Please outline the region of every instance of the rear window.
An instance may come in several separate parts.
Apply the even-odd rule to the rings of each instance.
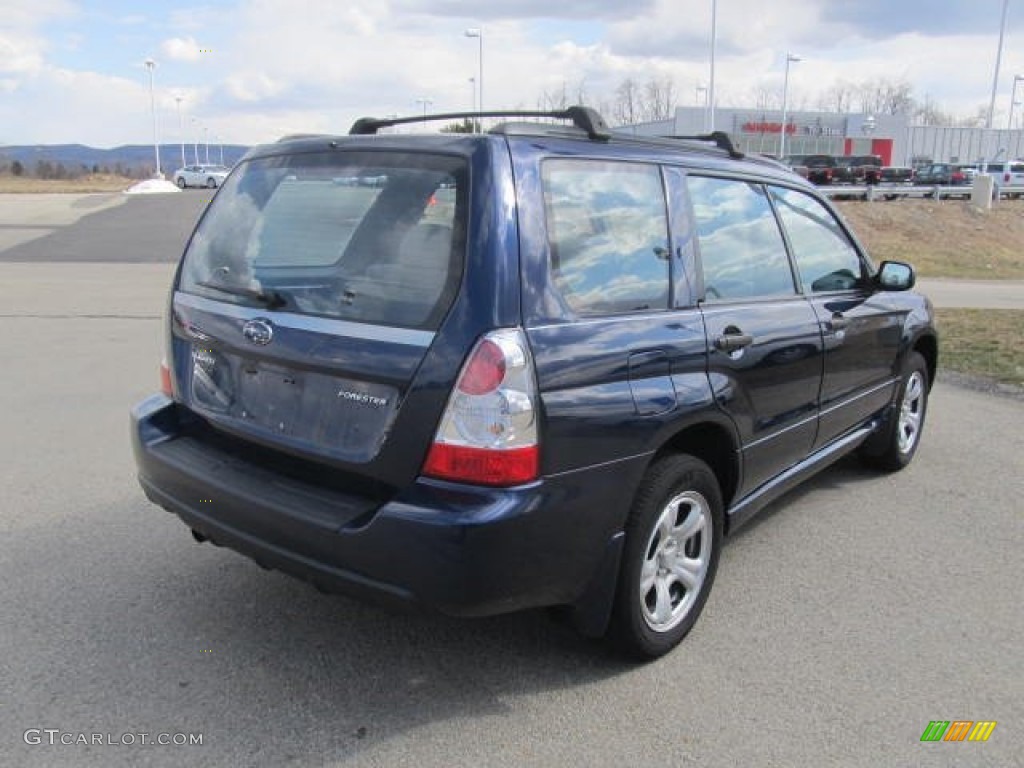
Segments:
[[[464,244],[467,179],[466,163],[461,158],[415,153],[333,151],[279,156],[250,160],[229,177],[199,225],[184,259],[180,290],[238,304],[271,306],[286,311],[383,325],[435,329],[451,303],[461,272]]]

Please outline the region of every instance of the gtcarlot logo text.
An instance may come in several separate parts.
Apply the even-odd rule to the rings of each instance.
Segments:
[[[23,740],[27,745],[107,746],[202,746],[204,737],[202,733],[170,733],[128,732],[119,734],[105,733],[66,732],[59,729],[49,728],[31,728],[24,731]]]

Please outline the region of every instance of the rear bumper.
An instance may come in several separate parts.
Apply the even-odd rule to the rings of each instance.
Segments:
[[[177,515],[197,534],[242,553],[263,565],[310,581],[320,588],[378,602],[420,606],[457,616],[491,615],[542,605],[572,604],[580,599],[602,567],[624,522],[633,491],[647,464],[644,457],[546,478],[531,485],[510,489],[489,489],[418,479],[387,500],[376,500],[287,477],[191,437],[178,406],[159,394],[139,404],[132,412],[132,438],[140,484],[150,500]]]

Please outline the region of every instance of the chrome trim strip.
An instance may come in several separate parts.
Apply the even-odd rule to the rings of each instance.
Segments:
[[[820,411],[821,416],[829,414],[842,408],[858,400],[871,395],[882,389],[892,386],[900,380],[896,377],[893,378],[859,394],[845,399],[840,402],[837,402]]]
[[[743,450],[745,450],[756,447],[765,442],[776,438],[790,431],[804,426],[810,422],[816,422],[820,416],[816,410],[812,415],[786,427],[754,441],[743,446]]]
[[[270,311],[262,307],[247,307],[219,301],[175,290],[174,304],[202,311],[247,321],[259,318],[268,319],[277,327],[409,346],[425,348],[430,346],[436,336],[435,332],[388,326],[373,325],[337,319],[303,315],[289,312]]]

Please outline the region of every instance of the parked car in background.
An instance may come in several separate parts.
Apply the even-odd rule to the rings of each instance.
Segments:
[[[948,163],[934,163],[917,172],[916,183],[922,185],[951,186],[959,186],[969,184],[968,177],[959,165]]]
[[[878,184],[881,179],[881,158],[873,155],[865,155],[861,156],[841,156],[835,158],[836,166],[833,172],[833,183],[864,184]]]
[[[1024,160],[1015,160],[1010,162],[994,161],[981,164],[979,172],[991,176],[994,184],[994,195],[999,196],[1004,187],[1024,187]],[[1011,193],[1013,197],[1021,197],[1021,192]]]
[[[910,184],[915,182],[915,173],[913,168],[906,166],[885,166],[880,169],[880,182],[883,184]]]
[[[180,189],[194,187],[217,188],[223,183],[230,171],[226,166],[213,164],[199,164],[186,166],[174,172],[174,181]]]
[[[804,164],[807,168],[808,172],[806,178],[813,183],[819,185],[827,185],[832,184],[836,170],[836,159],[830,155],[807,155],[804,160]]]
[[[742,155],[723,132],[701,137],[654,138],[615,133],[593,109],[575,107],[543,116],[573,124],[502,123],[483,134],[376,134],[383,129],[452,115],[357,120],[347,136],[307,137],[251,149],[199,219],[174,276],[166,319],[160,391],[134,408],[132,435],[139,479],[148,498],[180,517],[198,542],[212,541],[328,589],[391,603],[417,604],[455,616],[485,616],[544,606],[562,606],[583,634],[609,637],[633,656],[648,659],[669,652],[695,624],[711,591],[724,538],[795,485],[852,451],[886,472],[907,467],[921,442],[938,350],[931,303],[913,290],[915,270],[903,262],[874,263],[824,195],[773,160]],[[862,560],[870,567],[870,542],[879,533],[865,520]]]

